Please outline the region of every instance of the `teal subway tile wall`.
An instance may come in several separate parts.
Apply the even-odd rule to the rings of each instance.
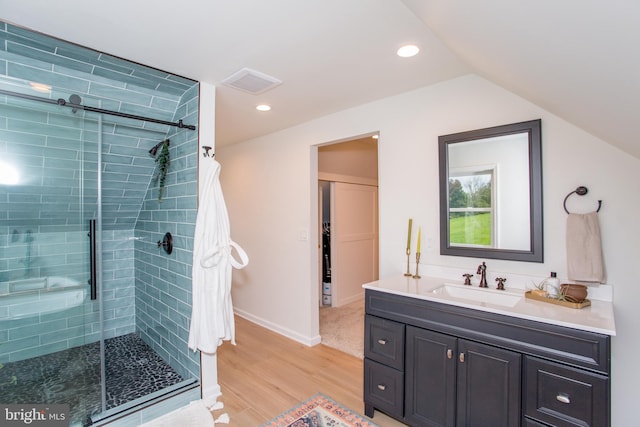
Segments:
[[[180,131],[169,135],[170,142],[171,168],[168,174],[162,201],[158,201],[158,188],[153,188],[147,192],[135,228],[135,234],[140,237],[135,241],[136,305],[136,328],[139,335],[159,354],[164,358],[184,377],[199,377],[199,353],[188,350],[187,344],[192,302],[191,270],[193,241],[197,209],[197,133]],[[176,117],[185,118],[185,123],[196,123],[198,113],[198,89],[194,87],[186,92],[177,108]],[[173,251],[169,256],[162,249],[158,249],[157,242],[161,240],[167,231],[173,236]]]
[[[98,114],[0,94],[0,168],[17,167],[21,178],[20,186],[0,184],[0,363],[17,361],[132,332],[136,333],[185,378],[199,377],[199,353],[188,350],[187,343],[191,305],[191,263],[197,201],[198,132],[155,123]],[[84,105],[163,120],[197,124],[199,86],[197,82],[0,22],[0,90],[70,102],[70,95],[78,95]],[[88,220],[97,216],[98,162],[101,166],[102,252],[101,317],[98,302],[88,299]],[[167,138],[170,142],[171,163],[162,202],[158,202],[155,161],[148,149]],[[155,244],[168,231],[174,236],[174,250],[170,256]],[[63,287],[53,305],[48,298]],[[45,92],[34,91],[35,83],[45,85]],[[98,143],[103,147],[98,157]]]

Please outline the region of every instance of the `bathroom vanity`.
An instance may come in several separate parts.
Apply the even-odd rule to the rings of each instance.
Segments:
[[[591,307],[577,310],[526,299],[523,290],[506,292],[445,284],[446,279],[398,277],[365,284],[365,327],[364,392],[365,414],[372,418],[376,409],[411,426],[538,426],[610,426],[610,337],[615,334],[612,303],[604,301],[592,301]],[[485,298],[476,298],[475,291],[485,292]]]

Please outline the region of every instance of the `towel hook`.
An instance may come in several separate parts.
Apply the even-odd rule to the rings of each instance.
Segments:
[[[201,154],[203,154],[203,157],[212,157],[212,159],[215,155],[215,153],[210,153],[210,150],[213,148],[210,146],[202,146],[202,149],[205,151]]]
[[[569,197],[573,194],[575,193],[578,195],[582,196],[587,195],[588,191],[587,187],[581,186],[579,186],[573,191],[568,194],[567,195],[564,199],[563,205],[566,213],[569,214],[569,212],[566,206],[566,202]],[[602,202],[602,200],[598,200],[598,207],[596,211],[597,212],[599,212],[601,208]]]

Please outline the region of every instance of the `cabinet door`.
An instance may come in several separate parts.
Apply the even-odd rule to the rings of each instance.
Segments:
[[[411,425],[422,426],[446,426],[453,427],[455,420],[455,377],[457,348],[457,339],[454,337],[418,328],[407,326],[406,330],[405,401],[405,421]]]
[[[457,402],[457,426],[472,427],[511,427],[520,425],[521,409],[521,358],[520,354],[486,345],[460,339],[458,343]]]

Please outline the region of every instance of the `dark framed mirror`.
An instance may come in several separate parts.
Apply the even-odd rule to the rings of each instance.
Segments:
[[[542,174],[541,153],[541,119],[439,136],[440,198],[440,254],[446,255],[534,262],[543,262]]]

